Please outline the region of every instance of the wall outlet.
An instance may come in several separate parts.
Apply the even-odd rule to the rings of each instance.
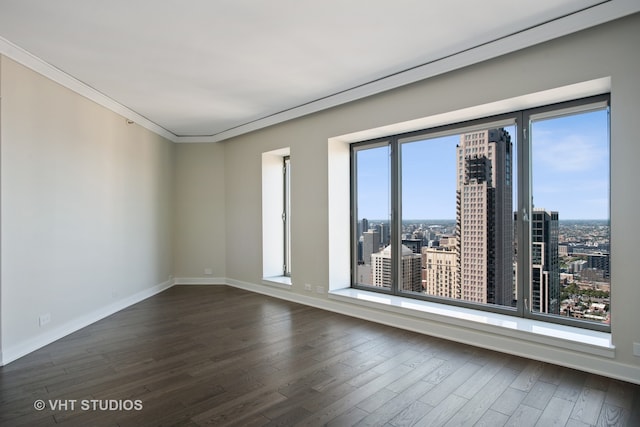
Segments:
[[[324,292],[324,290],[323,286],[316,286],[316,293],[321,294],[325,293]]]
[[[635,343],[634,341],[633,346],[633,354],[636,356],[640,356],[640,343]]]
[[[204,270],[204,274],[207,275],[212,275],[213,273],[212,269],[210,268],[205,268]]]
[[[44,313],[46,314],[41,314],[38,318],[39,326],[41,327],[51,322],[51,314],[49,313]]]
[[[312,291],[312,285],[307,283],[307,284],[304,285],[305,292],[306,291],[310,291],[308,292]]]

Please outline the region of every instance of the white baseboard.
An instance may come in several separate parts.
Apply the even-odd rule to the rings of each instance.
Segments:
[[[72,333],[141,301],[146,299],[171,287],[174,285],[174,280],[169,280],[107,305],[99,309],[56,327],[36,337],[28,339],[16,345],[3,349],[0,361],[0,366],[5,365]]]

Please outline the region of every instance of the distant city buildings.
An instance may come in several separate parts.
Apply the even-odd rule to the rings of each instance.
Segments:
[[[456,219],[432,221],[427,220],[401,221],[398,239],[401,256],[398,263],[399,290],[478,303],[515,306],[517,294],[517,238],[514,225],[519,219],[513,205],[513,148],[510,135],[501,128],[462,134],[456,149]],[[528,295],[524,295],[526,309],[532,312],[604,321],[609,318],[610,264],[609,223],[602,220],[565,220],[560,225],[559,212],[536,208],[530,214],[530,274],[527,279]],[[392,260],[391,222],[387,219],[361,219],[358,223],[357,262],[354,278],[358,285],[392,288],[395,279]]]

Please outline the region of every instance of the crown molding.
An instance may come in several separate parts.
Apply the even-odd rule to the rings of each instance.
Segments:
[[[78,94],[122,116],[126,119],[134,122],[150,131],[174,142],[178,142],[176,135],[172,133],[138,113],[119,103],[108,96],[27,51],[0,36],[0,54],[5,56],[36,72]]]

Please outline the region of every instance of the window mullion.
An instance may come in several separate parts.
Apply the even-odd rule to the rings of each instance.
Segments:
[[[402,239],[401,235],[402,229],[401,220],[402,216],[401,205],[401,159],[398,138],[391,138],[390,144],[391,178],[391,243],[392,265],[392,293],[399,295],[402,281]]]
[[[351,281],[352,285],[358,283],[357,278],[357,266],[358,252],[357,248],[359,239],[357,222],[358,222],[357,185],[357,166],[356,155],[354,151],[354,146],[351,146],[350,153],[350,195],[351,217],[350,226],[351,240],[350,238],[351,246],[350,252],[351,258]]]
[[[518,186],[516,219],[517,271],[516,279],[517,293],[516,297],[517,301],[516,308],[519,316],[523,316],[530,307],[530,292],[531,272],[530,259],[531,241],[530,222],[532,193],[531,188],[531,154],[529,116],[521,111],[517,116],[517,138]]]

